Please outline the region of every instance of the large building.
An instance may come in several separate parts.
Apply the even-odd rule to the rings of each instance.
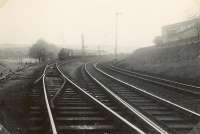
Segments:
[[[190,20],[174,24],[165,26],[162,29],[162,36],[161,36],[163,44],[165,44],[167,43],[180,41],[195,40],[196,40],[198,36],[199,39],[200,27],[200,19],[193,19],[191,20]]]

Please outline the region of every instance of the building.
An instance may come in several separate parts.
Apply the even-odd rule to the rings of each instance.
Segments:
[[[169,25],[162,27],[162,36],[161,36],[163,44],[166,44],[172,42],[184,41],[183,42],[191,41],[199,39],[200,27],[200,20],[199,18],[197,19],[198,18],[194,19],[178,23],[170,25]]]

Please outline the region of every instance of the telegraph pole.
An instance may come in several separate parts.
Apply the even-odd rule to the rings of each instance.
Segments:
[[[85,46],[84,42],[85,44],[84,39],[84,35],[82,33],[81,38],[82,49],[81,47],[82,51],[82,56],[85,56]]]
[[[118,56],[117,58],[118,54],[118,27],[119,19],[119,15],[121,15],[121,12],[116,12],[115,15],[115,44],[114,51],[115,61],[117,61],[117,60]]]

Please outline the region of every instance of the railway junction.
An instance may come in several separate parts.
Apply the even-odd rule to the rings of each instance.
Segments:
[[[85,62],[79,61],[80,59],[74,59],[64,62],[54,62],[46,64],[41,71],[40,77],[37,78],[29,87],[30,89],[28,95],[29,100],[27,107],[28,107],[27,116],[28,123],[26,129],[12,131],[15,133],[40,134],[123,134],[185,134],[192,133],[198,130],[198,123],[200,118],[199,109],[195,106],[189,104],[194,104],[199,98],[200,93],[199,90],[200,87],[165,79],[123,69],[115,66],[109,62],[92,60]],[[190,100],[189,102],[184,101],[185,99]]]

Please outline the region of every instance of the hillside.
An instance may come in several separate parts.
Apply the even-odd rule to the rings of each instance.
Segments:
[[[139,71],[144,72],[155,75],[172,79],[184,82],[187,82],[196,84],[199,82],[200,74],[200,45],[198,44],[192,44],[190,45],[175,46],[167,47],[162,47],[154,46],[143,48],[137,50],[131,55],[118,63],[118,66],[125,67],[125,68]]]

